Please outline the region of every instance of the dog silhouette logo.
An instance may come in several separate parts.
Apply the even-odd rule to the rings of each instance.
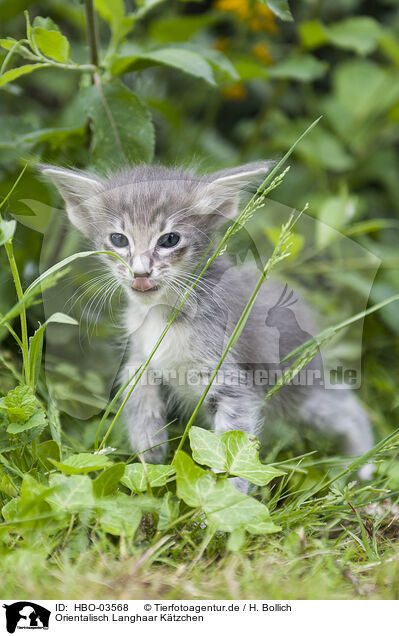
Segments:
[[[6,626],[8,633],[13,634],[16,629],[48,629],[49,619],[51,612],[47,609],[37,604],[30,601],[20,601],[9,605],[5,604],[3,606],[6,612]]]

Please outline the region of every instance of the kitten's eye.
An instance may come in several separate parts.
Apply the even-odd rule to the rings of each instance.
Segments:
[[[122,234],[118,233],[112,233],[110,236],[111,243],[116,247],[118,248],[122,248],[128,246],[129,242],[126,236]]]
[[[176,233],[171,233],[163,235],[158,239],[157,244],[158,246],[166,248],[170,248],[174,247],[178,243],[180,239],[180,235]]]

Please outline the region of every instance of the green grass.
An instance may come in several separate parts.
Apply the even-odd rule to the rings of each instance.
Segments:
[[[172,535],[169,542],[155,550],[149,546],[133,547],[130,542],[122,539],[115,544],[105,538],[93,541],[80,530],[72,530],[65,547],[60,547],[48,560],[39,552],[16,550],[2,558],[1,598],[100,598],[130,599],[153,598],[178,599],[260,598],[271,599],[397,599],[399,595],[399,553],[397,542],[399,531],[398,507],[393,511],[381,504],[378,513],[382,520],[376,521],[376,511],[360,513],[364,522],[370,521],[377,548],[376,554],[369,553],[358,541],[362,534],[354,515],[348,510],[342,517],[338,514],[333,525],[331,517],[323,518],[322,508],[316,506],[309,521],[298,525],[294,523],[280,534],[266,540],[260,539],[250,542],[241,554],[225,554],[223,538],[217,538],[200,560],[195,562],[196,548],[192,544],[193,538],[189,528]],[[75,550],[79,545],[81,551],[77,557]]]

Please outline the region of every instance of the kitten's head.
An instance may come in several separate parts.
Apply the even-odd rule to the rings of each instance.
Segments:
[[[190,284],[190,277],[202,258],[206,249],[218,230],[237,214],[240,191],[254,181],[262,181],[271,165],[265,162],[257,162],[202,177],[198,177],[189,172],[161,167],[142,166],[125,170],[109,178],[104,179],[85,172],[68,170],[51,166],[42,166],[42,172],[54,182],[66,202],[67,213],[71,221],[91,242],[99,250],[113,251],[129,263],[135,276],[117,259],[106,258],[116,277],[125,288],[130,296],[146,304],[152,304],[171,300]]]

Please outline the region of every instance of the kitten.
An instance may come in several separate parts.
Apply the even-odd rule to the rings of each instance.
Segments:
[[[64,199],[69,219],[98,249],[114,251],[129,263],[135,276],[117,259],[103,257],[125,290],[127,298],[125,325],[130,337],[130,350],[125,372],[127,378],[146,360],[164,327],[171,309],[194,279],[194,274],[212,238],[238,213],[240,192],[250,184],[263,180],[271,164],[256,162],[202,177],[180,169],[144,166],[126,169],[106,179],[83,172],[48,166],[42,166],[42,172],[54,182]],[[327,435],[341,437],[343,452],[350,456],[363,454],[373,446],[373,437],[368,419],[351,392],[346,389],[326,390],[315,382],[313,386],[286,386],[265,405],[264,398],[270,387],[254,381],[255,373],[278,368],[281,351],[289,352],[313,332],[311,316],[303,301],[270,279],[262,287],[242,334],[222,365],[222,373],[209,392],[201,410],[204,423],[218,433],[238,429],[267,439],[267,424],[279,417],[313,425]],[[227,341],[255,285],[258,275],[255,267],[234,267],[225,253],[214,260],[173,323],[151,361],[149,368],[127,402],[125,412],[132,449],[143,454],[147,462],[164,462],[167,452],[167,415],[170,398],[189,415],[206,386],[206,378],[215,367]],[[362,468],[362,477],[371,476],[371,465]],[[322,361],[318,355],[318,363],[309,366],[315,371]]]

